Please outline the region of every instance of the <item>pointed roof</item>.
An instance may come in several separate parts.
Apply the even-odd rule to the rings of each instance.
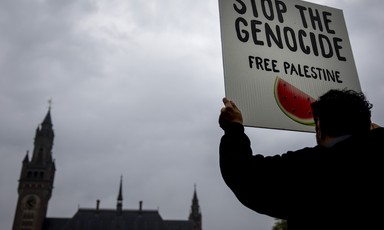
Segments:
[[[29,161],[29,151],[27,151],[26,154],[25,159],[24,157],[23,163],[28,163]]]
[[[121,175],[120,183],[119,192],[117,200],[117,212],[120,216],[122,213],[123,200],[122,191],[122,177]]]
[[[51,107],[49,107],[46,115],[42,123],[37,127],[36,132],[36,136],[39,135],[39,136],[43,135],[43,136],[47,135],[51,137],[53,142],[53,140],[54,134],[52,121],[51,116]]]
[[[198,201],[196,189],[196,184],[194,184],[194,190],[193,199],[193,203],[198,203]]]
[[[196,187],[196,183],[194,186],[194,192],[192,201],[190,214],[189,216],[189,220],[192,220],[196,222],[195,224],[197,224],[201,219],[201,215],[200,208],[197,196]]]
[[[123,199],[122,192],[122,175],[121,177],[120,184],[118,196],[117,200],[120,201],[124,200]]]
[[[50,114],[51,108],[49,108],[47,113],[42,123],[43,125],[45,124],[52,125],[51,112]]]

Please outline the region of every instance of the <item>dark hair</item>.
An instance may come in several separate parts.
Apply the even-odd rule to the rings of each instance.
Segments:
[[[321,132],[325,133],[330,136],[336,137],[341,135],[350,134],[354,134],[366,131],[370,129],[371,121],[371,112],[372,104],[368,102],[364,94],[363,93],[348,89],[336,90],[338,89],[331,89],[326,93],[319,97],[319,99],[311,104],[315,121],[320,120],[320,124]]]

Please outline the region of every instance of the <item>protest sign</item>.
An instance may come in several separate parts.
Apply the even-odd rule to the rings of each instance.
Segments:
[[[310,106],[311,102],[330,89],[338,89],[347,88],[361,91],[360,85],[347,30],[342,10],[298,0],[219,0],[219,6],[225,90],[226,97],[234,101],[242,111],[245,126],[297,131],[315,132]]]

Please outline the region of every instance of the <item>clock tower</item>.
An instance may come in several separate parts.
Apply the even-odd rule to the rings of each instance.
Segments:
[[[33,152],[30,160],[28,151],[23,161],[19,180],[18,193],[18,198],[12,230],[42,230],[48,207],[48,203],[52,193],[55,171],[55,164],[52,155],[52,151],[54,136],[51,119],[50,107],[42,123],[37,127],[35,135]]]

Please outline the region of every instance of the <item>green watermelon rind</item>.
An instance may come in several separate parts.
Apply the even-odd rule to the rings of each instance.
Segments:
[[[281,111],[288,117],[294,121],[301,124],[309,126],[314,126],[315,124],[314,120],[313,118],[307,119],[302,119],[297,117],[285,110],[283,106],[281,104],[278,98],[277,93],[277,88],[279,77],[276,77],[274,84],[274,97],[277,104]]]

